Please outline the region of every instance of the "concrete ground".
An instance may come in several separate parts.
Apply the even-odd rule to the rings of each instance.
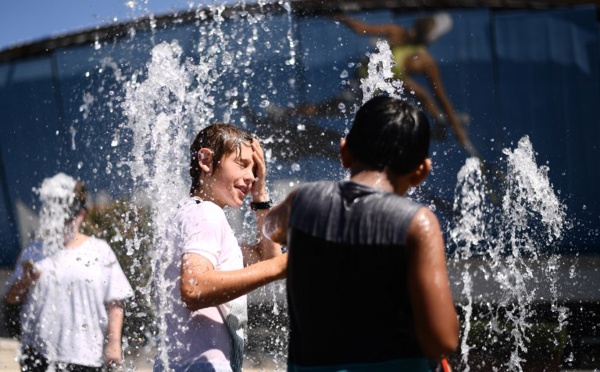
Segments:
[[[579,359],[592,360],[582,364],[576,372],[591,371],[600,371],[600,335],[597,331],[600,323],[600,266],[600,256],[586,257],[569,256],[561,258],[557,266],[556,275],[557,284],[555,294],[560,302],[575,304],[580,304],[577,309],[571,309],[569,323],[581,333],[571,347]],[[285,371],[285,356],[272,352],[278,345],[273,346],[273,342],[280,342],[280,337],[273,337],[274,329],[283,334],[284,329],[275,325],[284,324],[280,318],[268,323],[265,334],[255,327],[251,336],[256,342],[245,353],[244,371]],[[462,274],[469,271],[474,279],[472,297],[482,302],[491,301],[499,295],[498,288],[483,279],[485,263],[475,258],[466,266],[462,263],[449,263],[450,280],[456,300],[463,301],[462,287],[463,283]],[[7,333],[0,321],[0,371],[15,372],[19,371],[17,360],[18,341],[8,338]],[[136,356],[126,355],[122,371],[152,372],[154,350],[148,348],[139,352]],[[539,300],[550,298],[552,285],[546,282],[546,276],[541,265],[533,265],[534,277],[539,278],[535,293]],[[283,296],[282,290],[272,291],[259,290],[252,294],[258,304],[264,303],[269,304]],[[265,308],[261,305],[253,314],[282,317],[285,312],[282,306],[269,305]],[[0,283],[4,283],[8,277],[8,272],[0,269]],[[584,312],[584,304],[593,304],[589,311]],[[3,286],[0,286],[0,294],[3,295]],[[563,369],[563,372],[576,370]],[[576,310],[581,310],[581,317]],[[263,324],[264,319],[257,322]]]
[[[16,360],[19,342],[12,339],[0,338],[0,370],[7,372],[20,372],[19,366]],[[252,355],[246,355],[243,371],[248,372],[268,372],[285,371],[285,362],[274,360],[264,356]],[[122,371],[148,372],[152,372],[152,365],[149,359],[145,360],[145,357],[150,355],[144,355],[134,361],[128,360]],[[579,370],[568,370],[564,369],[560,372],[586,372],[599,371],[599,369]]]
[[[21,372],[17,361],[19,344],[17,340],[6,338],[0,338],[0,371],[9,372]],[[285,362],[274,360],[264,355],[247,354],[244,364],[244,371],[253,372],[266,372],[285,371]],[[153,354],[153,350],[147,349],[140,353],[136,358],[125,356],[125,361],[122,371],[152,372]]]
[[[17,355],[18,341],[11,339],[4,338],[0,338],[0,370],[8,372],[13,372],[20,371],[19,366],[16,360]]]
[[[8,338],[0,338],[0,370],[7,372],[20,372],[20,368],[17,360],[18,356],[19,342],[16,340]],[[125,365],[133,366],[133,370],[141,372],[152,372],[152,364],[145,360],[145,358],[139,358],[138,360],[130,361]]]

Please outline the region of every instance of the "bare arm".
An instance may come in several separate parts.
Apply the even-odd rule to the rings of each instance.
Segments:
[[[122,361],[122,331],[124,315],[123,306],[120,301],[112,301],[107,305],[108,321],[106,341],[104,349],[104,361],[106,366],[110,366],[115,364],[119,365]]]
[[[40,271],[35,268],[34,263],[30,261],[26,261],[22,263],[23,273],[19,279],[9,288],[5,296],[8,303],[14,305],[21,304],[24,300],[28,293],[31,287],[35,286],[35,283],[40,276]]]
[[[344,16],[338,16],[333,19],[346,25],[356,33],[359,34],[374,35],[383,36],[394,41],[401,40],[404,36],[405,30],[401,26],[394,24],[370,24]]]
[[[434,214],[428,208],[421,208],[414,217],[409,228],[407,241],[408,261],[408,288],[415,319],[415,328],[418,341],[421,348],[428,357],[438,359],[453,352],[458,345],[459,325],[447,274],[443,239],[438,221]]]
[[[200,254],[188,253],[182,256],[181,283],[180,291],[182,299],[189,309],[193,311],[203,308],[219,305],[246,294],[259,287],[285,277],[287,262],[287,254],[281,254],[274,258],[260,262],[242,269],[229,271],[221,271],[215,270],[211,262]]]
[[[281,244],[287,244],[287,233],[290,214],[293,200],[296,194],[296,190],[293,190],[286,198],[283,202],[272,208],[270,212],[266,215],[263,227],[263,234],[269,239]]]
[[[417,53],[418,58],[407,58],[404,62],[405,68],[410,75],[422,74],[426,76],[434,96],[441,107],[441,109],[446,115],[450,123],[458,141],[472,156],[480,157],[478,152],[469,140],[466,130],[463,125],[459,121],[451,101],[445,90],[440,72],[436,62],[428,52],[424,51]],[[435,116],[442,114],[432,99],[419,84],[408,76],[403,79],[407,87],[416,92],[418,97],[422,100],[429,113]]]
[[[257,210],[255,212],[257,220],[258,233],[258,239],[256,245],[246,245],[242,246],[244,257],[244,261],[245,265],[249,266],[265,260],[273,258],[281,254],[281,246],[278,241],[269,240],[263,233],[263,227],[265,222],[265,218],[269,212],[269,210]]]
[[[458,141],[461,145],[466,146],[468,140],[466,132],[462,125],[458,120],[453,106],[449,98],[446,93],[440,73],[436,63],[435,63],[431,57],[431,62],[426,65],[426,75],[436,98],[438,99],[443,110],[447,115]]]
[[[246,265],[251,265],[261,261],[281,255],[281,247],[278,243],[268,239],[263,234],[263,227],[268,210],[263,209],[255,211],[257,222],[257,244],[250,246],[243,246],[244,261]],[[253,155],[253,159],[255,166],[254,172],[256,179],[252,186],[251,192],[252,198],[254,202],[263,202],[269,199],[266,189],[266,167],[263,149],[255,138],[252,143]]]

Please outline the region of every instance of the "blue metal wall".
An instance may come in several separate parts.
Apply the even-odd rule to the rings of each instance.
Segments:
[[[428,49],[438,62],[446,89],[457,111],[468,113],[472,120],[467,130],[485,159],[501,159],[501,148],[513,147],[522,136],[529,135],[537,154],[538,164],[548,164],[550,180],[568,207],[568,213],[575,226],[561,248],[564,252],[600,253],[600,207],[596,193],[600,179],[600,125],[600,82],[598,74],[598,26],[595,7],[580,7],[550,11],[528,11],[452,10],[453,28]],[[196,23],[181,23],[169,28],[144,32],[96,47],[92,45],[61,48],[41,57],[0,64],[0,240],[0,265],[12,266],[20,248],[20,232],[28,222],[23,211],[35,211],[36,199],[32,191],[45,178],[61,170],[87,181],[93,194],[106,193],[114,198],[131,194],[131,183],[127,169],[118,167],[118,162],[128,155],[127,134],[119,129],[124,120],[120,107],[124,97],[121,76],[129,77],[135,71],[143,71],[153,46],[162,41],[178,40],[187,58],[197,60],[202,55],[196,44],[203,36]],[[257,51],[249,62],[236,59],[240,66],[233,74],[223,77],[215,92],[217,116],[227,110],[228,100],[224,92],[239,85],[242,78],[250,83],[245,88],[252,109],[261,113],[260,103],[265,99],[282,106],[325,100],[340,91],[345,69],[349,74],[367,51],[374,51],[373,38],[357,35],[328,17],[302,17],[281,14],[266,17],[258,28],[235,21],[225,22],[221,29],[235,40],[245,40],[255,33]],[[450,138],[433,144],[434,175],[428,182],[429,188],[451,206],[456,175],[468,155]],[[307,179],[340,177],[339,162],[333,157],[304,157],[283,162],[273,168],[272,177]],[[384,10],[351,14],[356,18],[371,22],[395,22],[408,26],[425,13],[397,14]],[[342,136],[352,115],[348,114],[334,119],[311,118],[312,123]],[[253,129],[240,110],[231,120]],[[290,36],[295,44],[295,63],[290,64]],[[115,136],[120,136],[122,146],[110,146]],[[246,42],[230,47],[244,52]],[[86,96],[95,98],[93,103],[84,106]],[[300,119],[294,119],[289,124],[292,129]],[[291,171],[290,162],[300,165]],[[119,66],[117,75],[111,66]]]

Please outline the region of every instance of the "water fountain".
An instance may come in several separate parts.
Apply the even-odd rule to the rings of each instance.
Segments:
[[[557,285],[554,273],[557,257],[544,257],[538,248],[560,239],[565,225],[564,207],[554,193],[548,181],[546,167],[537,168],[530,140],[524,136],[515,150],[505,149],[507,169],[504,178],[502,202],[498,209],[487,201],[488,195],[480,161],[470,157],[459,173],[454,205],[455,221],[449,233],[451,243],[456,248],[450,259],[455,267],[464,264],[461,276],[463,285],[461,295],[468,302],[460,304],[464,314],[460,364],[468,372],[471,346],[469,336],[474,322],[472,282],[480,275],[498,286],[495,301],[487,303],[491,318],[485,328],[492,339],[509,327],[513,329],[508,336],[510,355],[504,362],[490,362],[494,368],[521,371],[534,323],[532,305],[536,287],[533,266],[539,266],[553,288]],[[182,50],[177,41],[155,45],[144,79],[135,75],[126,85],[125,113],[128,119],[123,128],[132,132],[133,151],[127,163],[138,187],[151,195],[155,236],[154,268],[160,272],[155,278],[164,278],[160,271],[169,248],[160,240],[173,206],[187,191],[186,175],[180,172],[186,168],[186,148],[193,133],[216,118],[214,110],[215,99],[211,94],[212,87],[219,85],[220,74],[210,74],[220,65],[225,75],[230,70],[228,46],[220,44],[197,63],[182,60]],[[388,43],[378,42],[378,52],[370,55],[369,76],[362,81],[365,100],[379,91],[402,97],[402,83],[392,80],[391,68],[393,61]],[[159,334],[164,333],[163,315],[170,313],[170,297],[166,294],[170,283],[154,282],[160,309],[156,315]],[[551,290],[551,304],[557,320],[556,343],[563,329],[563,322],[568,316],[568,310],[557,304],[555,290]],[[285,344],[276,339],[286,336],[275,331],[271,334],[281,349],[274,352],[277,368],[284,368]],[[282,298],[281,285],[261,292],[268,299]],[[470,269],[472,255],[486,257],[474,275]],[[160,337],[160,349],[168,347],[164,337]],[[276,315],[280,311],[276,300],[271,310]],[[270,324],[275,329],[285,329],[285,324]],[[487,348],[495,348],[492,341]]]
[[[336,136],[341,137],[355,109],[345,107],[335,121],[294,119],[284,127],[268,127],[282,122],[266,121],[265,108],[276,106],[289,107],[309,98],[328,95],[317,88],[297,77],[303,73],[303,54],[312,47],[307,40],[295,39],[296,28],[305,27],[305,33],[310,34],[311,28],[293,23],[291,1],[281,1],[278,8],[261,1],[254,8],[241,3],[234,9],[222,5],[199,10],[192,15],[187,39],[172,37],[159,18],[150,17],[150,30],[129,32],[123,50],[117,49],[111,57],[111,44],[99,42],[93,44],[99,54],[108,54],[95,62],[100,72],[90,77],[102,80],[102,90],[85,90],[78,104],[78,116],[69,133],[69,147],[87,152],[85,141],[92,137],[83,124],[91,118],[117,111],[124,115],[108,132],[110,156],[102,154],[102,166],[93,165],[94,172],[132,180],[132,205],[150,205],[151,215],[148,219],[129,211],[128,227],[152,224],[152,238],[140,232],[132,239],[116,236],[115,241],[126,240],[126,255],[133,257],[132,272],[144,271],[147,258],[140,241],[152,239],[150,256],[152,269],[160,270],[163,229],[171,209],[187,191],[186,155],[191,135],[215,120],[229,121],[256,133],[266,145],[270,170],[269,187],[275,200],[280,200],[296,183],[319,178],[339,178],[343,176],[335,156]],[[567,329],[573,312],[562,304],[559,293],[564,278],[559,269],[566,264],[548,248],[559,244],[572,223],[561,199],[550,184],[548,167],[537,165],[531,140],[524,136],[517,144],[504,144],[505,150],[487,158],[484,164],[473,158],[467,159],[450,144],[436,144],[433,149],[434,174],[424,187],[413,191],[410,195],[435,209],[447,222],[448,265],[462,322],[461,345],[453,361],[459,370],[526,370],[534,357],[537,334],[542,334],[558,350],[564,350]],[[253,293],[254,323],[250,324],[249,367],[271,360],[270,368],[283,369],[285,364],[286,335],[284,289],[280,283]],[[369,76],[363,82],[363,96],[367,97],[377,91],[404,96],[402,83],[390,80],[389,69],[392,60],[387,44],[379,42],[376,53],[370,53]],[[164,329],[162,314],[169,311],[169,303],[158,296],[168,283],[156,282],[140,286],[137,302],[160,300],[160,311],[133,336],[152,342]],[[251,240],[252,213],[230,213],[231,219],[241,235]],[[142,63],[119,63],[119,53],[137,54],[136,47],[149,41],[152,47],[141,54]],[[334,32],[339,30],[330,19],[318,19],[314,22],[329,22],[332,42],[344,56],[348,42]],[[336,79],[346,84],[350,64],[345,60],[334,62]],[[145,344],[128,339],[126,359],[142,353]],[[445,193],[449,195],[456,181],[454,201],[448,205],[433,196]],[[580,273],[576,263],[567,263],[568,278],[577,281]],[[326,151],[305,148],[305,133],[320,137],[312,145]],[[134,306],[129,309],[130,318],[147,316],[146,311]],[[258,119],[255,123],[245,111],[248,107],[257,112]],[[101,109],[97,100],[101,96],[110,97]],[[82,161],[74,163],[77,169],[93,166]],[[541,297],[548,306],[545,314],[538,302]],[[456,173],[452,166],[443,169],[445,164],[461,164]],[[442,189],[439,179],[453,185]],[[497,352],[503,359],[484,357]],[[267,352],[267,357],[254,352],[259,349]],[[369,41],[365,43],[356,49],[367,49]]]
[[[40,211],[40,218],[39,222],[40,226],[39,233],[39,239],[43,239],[46,243],[43,248],[43,253],[46,257],[54,254],[62,248],[64,236],[66,230],[63,221],[67,220],[69,215],[69,207],[73,201],[73,196],[72,191],[75,187],[76,181],[65,173],[60,173],[51,178],[45,179],[41,186],[36,191],[39,195],[40,200],[42,207]]]
[[[560,240],[567,225],[565,207],[554,193],[547,176],[548,167],[537,167],[530,139],[526,136],[520,140],[515,150],[504,149],[507,167],[502,186],[502,204],[495,206],[487,200],[490,192],[482,173],[482,164],[475,158],[469,158],[459,173],[454,206],[455,220],[449,232],[450,244],[456,249],[451,256],[451,269],[462,269],[454,285],[461,290],[463,301],[460,306],[464,312],[464,319],[461,348],[461,365],[465,371],[470,370],[469,362],[470,350],[476,348],[468,341],[473,322],[478,319],[473,312],[474,300],[480,301],[485,309],[479,313],[489,315],[484,326],[487,337],[491,342],[487,346],[477,345],[478,350],[486,351],[507,343],[510,353],[503,362],[489,361],[490,367],[522,372],[531,340],[539,330],[531,327],[540,322],[533,307],[541,283],[547,284],[549,289],[549,301],[555,324],[554,331],[547,335],[549,343],[564,344],[565,321],[569,316],[569,309],[558,304],[557,281],[556,271],[558,257],[550,252],[543,253],[542,247],[550,246]],[[472,285],[475,280],[488,283],[493,287],[486,298],[474,298]],[[484,258],[477,264],[471,260],[475,255]],[[478,269],[471,270],[471,264],[476,264]],[[529,353],[530,358],[538,358],[534,353]],[[545,360],[548,365],[552,362]]]
[[[167,350],[170,346],[166,333],[166,315],[172,313],[171,283],[164,279],[165,257],[172,256],[171,247],[162,240],[173,208],[188,193],[187,156],[190,141],[198,130],[215,121],[230,121],[236,110],[248,104],[249,94],[243,88],[249,84],[244,80],[239,86],[227,87],[223,77],[232,74],[246,76],[252,73],[250,61],[255,52],[256,33],[264,15],[245,15],[237,22],[238,30],[230,34],[224,31],[230,27],[220,16],[221,8],[215,8],[214,21],[203,24],[200,28],[200,39],[197,46],[200,56],[198,61],[185,60],[178,40],[163,42],[154,47],[147,70],[133,76],[125,85],[126,98],[123,107],[127,120],[121,129],[131,134],[133,148],[129,158],[124,160],[130,170],[137,190],[153,195],[151,204],[154,233],[153,249],[150,253],[155,280],[149,283],[147,292],[158,305],[155,317],[159,353],[158,358],[168,366]],[[282,330],[272,334],[267,343],[273,351],[271,360],[281,369],[284,365],[284,347]],[[252,212],[241,216],[233,211],[229,211],[231,219],[239,219],[241,223],[239,234],[246,237],[251,236]],[[276,318],[281,312],[277,301],[268,300],[264,303],[259,302],[259,306],[266,304],[271,308],[263,310]],[[215,93],[216,89],[225,91],[228,107],[218,115],[219,103]],[[281,297],[283,286],[279,283],[269,287],[266,293],[274,298]],[[232,63],[242,55],[248,60],[240,66]],[[280,199],[285,196],[284,192],[272,190],[273,198]],[[267,160],[273,167],[275,154],[267,152]],[[293,48],[285,65],[294,65]],[[285,327],[283,322],[276,324],[269,320],[269,326],[276,328]],[[241,43],[247,43],[241,52],[235,48]],[[260,138],[266,143],[275,140],[272,135],[268,138]],[[266,106],[270,101],[261,98],[261,105]],[[246,27],[250,27],[250,32],[239,32]],[[238,31],[242,36],[235,36]]]

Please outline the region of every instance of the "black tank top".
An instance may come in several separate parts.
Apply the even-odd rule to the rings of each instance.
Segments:
[[[308,183],[299,188],[293,202],[288,230],[288,245],[289,253],[287,287],[290,321],[289,363],[302,366],[311,366],[354,363],[366,363],[401,358],[423,357],[416,341],[407,290],[407,279],[405,243],[409,224],[421,205],[403,197],[348,181]]]

